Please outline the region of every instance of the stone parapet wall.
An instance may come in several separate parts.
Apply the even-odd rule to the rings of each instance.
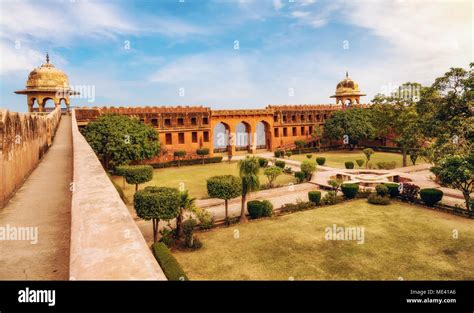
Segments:
[[[72,115],[72,122],[74,185],[71,208],[71,238],[70,261],[70,280],[166,280],[164,273],[153,256],[140,231],[100,163],[92,149],[79,131],[74,109]]]
[[[31,172],[35,169],[42,157],[51,145],[61,117],[61,107],[57,107],[47,114],[28,113],[24,114],[13,112],[6,110],[0,110],[0,208],[4,206],[13,195],[22,185]]]

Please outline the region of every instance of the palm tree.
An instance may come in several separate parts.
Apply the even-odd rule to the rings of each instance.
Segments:
[[[180,210],[179,214],[176,219],[176,230],[175,237],[180,239],[182,231],[181,228],[183,217],[183,212],[187,210],[191,210],[194,206],[196,198],[192,198],[189,194],[187,190],[185,190],[180,192]]]
[[[250,157],[248,156],[244,159],[239,161],[238,165],[239,171],[239,175],[242,181],[242,194],[241,211],[240,222],[246,222],[245,210],[247,194],[252,191],[259,189],[259,179],[258,175],[260,167],[259,165],[258,158],[254,156]]]

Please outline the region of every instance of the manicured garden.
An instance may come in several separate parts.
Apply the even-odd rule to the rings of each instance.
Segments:
[[[322,157],[327,158],[324,165],[327,166],[337,168],[345,168],[345,162],[351,161],[354,162],[355,166],[354,168],[359,168],[356,162],[357,159],[366,160],[364,153],[360,150],[348,151],[350,150],[338,150],[336,151],[332,151],[317,153],[307,153],[312,155],[310,160],[314,160],[318,157]],[[396,162],[396,167],[402,167],[402,155],[398,153],[382,152],[376,151],[371,157],[369,164],[372,164],[372,168],[377,169],[377,162]],[[291,156],[289,159],[299,161],[307,160],[307,154],[297,154]],[[416,164],[420,164],[425,163],[425,160],[420,157],[417,159]],[[408,159],[409,163],[408,165],[412,165],[412,162]],[[361,167],[365,169],[365,164]]]
[[[217,175],[238,175],[237,162],[223,162],[221,163],[186,166],[157,169],[153,170],[153,179],[147,183],[139,185],[139,189],[143,189],[146,186],[160,186],[171,187],[188,190],[189,194],[194,197],[200,199],[207,198],[206,180],[211,177]],[[277,186],[295,182],[295,177],[292,175],[282,174],[277,177],[274,185]],[[133,196],[135,189],[134,185],[125,184],[124,192],[129,202],[133,202]],[[265,185],[268,181],[262,170],[259,174],[260,183]],[[123,178],[115,175],[113,179],[116,184],[123,187]]]
[[[325,280],[360,280],[379,279],[384,280],[445,279],[474,279],[474,271],[471,262],[471,257],[474,253],[474,220],[425,209],[419,206],[396,201],[384,206],[369,204],[365,198],[271,218],[256,220],[246,224],[239,224],[198,233],[197,236],[203,244],[202,248],[193,252],[177,251],[174,254],[190,279],[229,280]],[[338,241],[325,239],[325,229],[334,225],[346,227],[364,227],[364,244],[345,240]]]

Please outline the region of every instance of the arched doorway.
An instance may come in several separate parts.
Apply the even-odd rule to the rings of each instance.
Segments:
[[[236,151],[251,151],[251,129],[249,124],[245,122],[242,121],[236,125],[234,142]]]
[[[262,149],[271,150],[271,131],[270,126],[267,122],[263,121],[261,121],[257,123],[255,136],[256,138],[256,149]]]
[[[56,106],[56,105],[53,99],[51,98],[44,98],[43,103],[44,112],[49,112],[54,110]]]
[[[216,124],[213,130],[213,140],[214,152],[217,153],[228,152],[229,150],[229,143],[230,129],[229,125],[226,124],[222,122],[221,122],[217,124]]]

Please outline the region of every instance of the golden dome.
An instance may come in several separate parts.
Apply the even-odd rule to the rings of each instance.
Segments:
[[[30,72],[27,82],[26,87],[27,89],[46,90],[55,90],[59,88],[63,89],[64,88],[68,89],[69,85],[68,78],[66,74],[60,70],[56,68],[52,63],[49,63],[49,58],[47,55],[46,63],[35,69]]]
[[[330,97],[343,96],[364,96],[366,95],[360,92],[358,83],[357,83],[348,76],[348,72],[346,72],[346,78],[339,82],[336,87],[336,94]]]

